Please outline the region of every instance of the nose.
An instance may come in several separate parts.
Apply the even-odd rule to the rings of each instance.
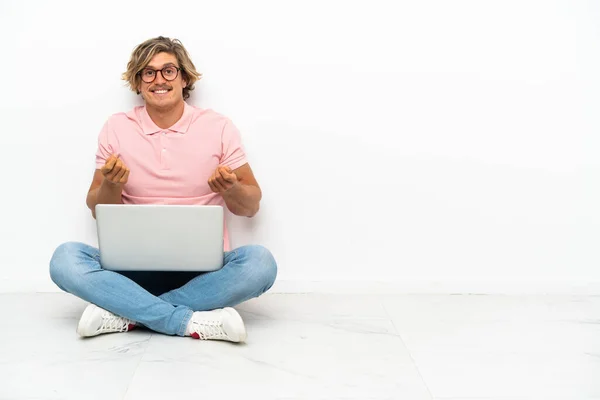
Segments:
[[[156,84],[163,84],[167,82],[162,75],[161,71],[157,71],[156,74],[155,79],[153,83]]]

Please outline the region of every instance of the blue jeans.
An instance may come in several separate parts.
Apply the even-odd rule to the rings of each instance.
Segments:
[[[183,336],[193,311],[204,311],[233,306],[252,298],[259,296],[271,288],[277,275],[277,266],[272,254],[262,246],[244,246],[224,253],[224,267],[216,271],[203,273],[191,272],[117,272],[106,270],[101,267],[99,249],[82,243],[70,242],[61,245],[56,249],[50,262],[50,277],[60,289],[122,317],[129,319],[157,332],[166,334]]]

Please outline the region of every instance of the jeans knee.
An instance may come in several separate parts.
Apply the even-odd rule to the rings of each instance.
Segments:
[[[253,274],[257,284],[258,284],[263,292],[265,292],[271,288],[275,281],[277,276],[277,264],[275,259],[270,250],[260,245],[254,245],[249,248],[254,268]]]
[[[76,242],[67,242],[58,246],[51,257],[49,264],[49,272],[51,280],[60,288],[64,290],[68,280],[74,278],[77,273],[76,266],[79,265],[78,260],[84,249],[88,245]]]

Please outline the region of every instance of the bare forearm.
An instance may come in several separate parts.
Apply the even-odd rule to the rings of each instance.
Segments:
[[[234,215],[252,217],[258,212],[260,202],[262,195],[260,188],[252,185],[245,185],[240,182],[222,194],[228,208]]]
[[[122,203],[122,185],[116,185],[104,180],[98,188],[91,190],[88,194],[86,201],[87,205],[90,209],[94,218],[95,218],[95,208],[97,204],[118,204]]]

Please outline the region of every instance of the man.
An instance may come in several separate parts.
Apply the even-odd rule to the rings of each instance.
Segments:
[[[253,217],[259,209],[261,190],[248,163],[242,146],[239,132],[229,119],[213,111],[190,106],[185,101],[200,76],[180,40],[158,37],[146,41],[135,48],[123,76],[132,90],[141,95],[145,104],[128,112],[111,115],[99,134],[95,173],[87,197],[87,204],[94,218],[96,204],[215,204],[225,206],[235,215]],[[77,329],[78,334],[84,337],[113,332],[124,332],[140,326],[169,335],[189,336],[198,339],[212,339],[242,342],[246,340],[246,331],[241,317],[232,307],[251,298],[259,296],[271,288],[277,275],[277,264],[270,252],[262,246],[246,246],[231,250],[226,226],[224,236],[224,265],[220,270],[205,273],[163,272],[115,272],[102,269],[98,249],[81,243],[71,242],[59,245],[50,262],[50,276],[59,288],[91,303],[82,314]]]

